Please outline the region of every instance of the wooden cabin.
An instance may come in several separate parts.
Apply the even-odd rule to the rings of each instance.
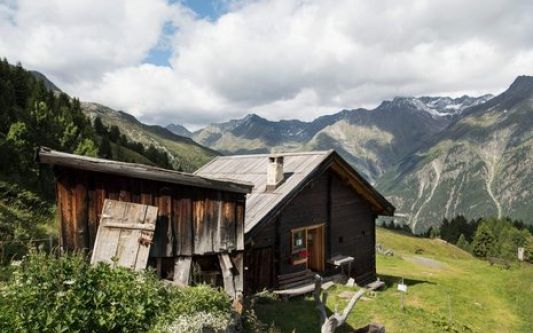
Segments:
[[[253,192],[247,195],[245,219],[245,290],[254,290],[279,288],[282,283],[295,281],[302,272],[317,272],[323,275],[332,274],[344,269],[359,283],[367,283],[376,280],[375,255],[375,221],[378,215],[393,215],[395,208],[337,153],[330,151],[265,155],[221,156],[216,158],[198,170],[195,174],[203,176],[251,182],[254,186]]]
[[[93,250],[105,199],[149,205],[157,207],[157,217],[153,239],[150,250],[148,264],[156,269],[161,278],[172,280],[179,272],[175,269],[183,269],[183,262],[194,266],[212,280],[221,280],[220,255],[227,254],[231,261],[230,265],[235,276],[235,288],[242,291],[244,232],[245,195],[251,191],[252,184],[240,181],[221,180],[138,164],[126,163],[62,153],[45,148],[41,148],[38,153],[38,162],[53,165],[56,180],[57,214],[59,229],[59,244],[63,250]],[[185,284],[191,279],[186,273]]]

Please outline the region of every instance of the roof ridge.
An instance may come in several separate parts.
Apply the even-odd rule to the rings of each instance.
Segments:
[[[328,150],[313,151],[293,152],[277,152],[258,154],[249,154],[231,155],[227,155],[217,156],[216,159],[235,158],[245,158],[262,157],[266,157],[274,155],[278,156],[280,155],[287,156],[310,155],[328,155],[330,154],[335,150],[332,149]]]

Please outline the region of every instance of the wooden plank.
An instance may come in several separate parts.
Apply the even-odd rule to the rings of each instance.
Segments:
[[[96,201],[95,185],[91,176],[88,180],[87,195],[87,214],[88,212],[87,221],[88,243],[88,247],[90,251],[92,251],[96,235],[97,213],[95,209],[95,199]]]
[[[174,233],[175,255],[180,256],[191,256],[193,253],[192,206],[192,201],[190,197],[186,197],[191,193],[187,191],[186,193],[174,194],[173,203],[173,215]]]
[[[65,176],[60,175],[57,177],[56,188],[56,192],[58,204],[57,211],[58,221],[60,233],[59,241],[59,245],[62,250],[68,250],[70,245],[70,239],[69,235],[70,231],[68,225],[70,217],[69,210],[69,202],[70,194],[68,190],[68,183],[66,183],[67,180]]]
[[[314,283],[309,283],[302,286],[300,286],[288,289],[280,290],[275,290],[272,292],[278,295],[297,296],[306,294],[311,292],[315,289]]]
[[[151,256],[156,257],[173,257],[173,246],[172,215],[172,201],[171,190],[166,187],[159,189],[158,197],[156,199],[156,205],[158,208],[158,218],[157,220],[153,247],[152,245]]]
[[[154,232],[149,230],[145,230],[141,232],[141,237],[147,241],[147,242],[140,244],[137,255],[135,266],[134,270],[140,270],[145,269],[148,261],[150,249],[151,245],[148,242],[153,240]],[[146,213],[144,217],[144,224],[153,226],[155,228],[157,218],[157,214],[158,208],[154,206],[147,206]]]
[[[149,181],[142,181],[141,184],[141,189],[140,200],[141,204],[152,205],[154,204],[153,187],[151,182]]]
[[[103,227],[105,219],[111,219],[115,217],[123,218],[123,207],[120,207],[117,201],[111,200],[106,200],[103,208],[101,222],[97,234],[91,260],[91,263],[104,262],[109,264],[113,264],[113,261],[116,255],[120,233],[120,229],[108,228]]]
[[[75,208],[73,217],[75,221],[74,225],[76,232],[76,249],[80,249],[89,250],[88,218],[88,204],[87,181],[87,175],[84,173],[76,173],[76,182],[75,186],[73,190],[74,204]]]
[[[74,208],[74,201],[72,193],[72,179],[69,174],[65,173],[62,178],[61,182],[63,186],[62,201],[61,208],[62,206],[62,215],[63,245],[63,249],[67,251],[70,250],[76,250],[75,232],[73,212]]]
[[[144,223],[130,223],[126,222],[122,223],[118,222],[107,222],[103,221],[103,226],[110,228],[132,229],[146,230],[151,231],[155,231],[155,226],[153,225],[148,225]]]
[[[233,265],[231,265],[231,260],[227,254],[224,253],[219,255],[219,261],[222,273],[224,288],[227,294],[234,298],[236,297],[236,292],[235,283],[233,278],[233,274],[231,269]]]
[[[245,202],[243,201],[237,201],[236,206],[236,250],[244,250],[244,231],[245,211]]]
[[[138,249],[140,245],[139,240],[142,230],[137,228],[131,228],[130,225],[138,225],[142,223],[146,214],[147,206],[130,204],[125,204],[125,208],[124,210],[122,223],[128,226],[125,228],[120,228],[119,242],[118,244],[116,256],[118,259],[117,265],[125,267],[134,268],[136,262]],[[110,223],[104,222],[103,226],[109,229],[109,224],[118,224],[116,223]]]
[[[119,198],[118,196],[119,201],[131,202],[131,195],[130,182],[129,178],[123,177],[121,177],[119,181],[120,187],[119,194]]]
[[[133,178],[129,178],[130,185],[131,198],[130,202],[137,203],[141,203],[141,184],[142,180],[137,179]]]
[[[213,200],[207,192],[206,198],[204,200],[204,216],[202,230],[200,237],[199,245],[198,249],[198,253],[214,253],[213,244],[214,230],[216,227],[216,219],[214,222],[214,204]]]
[[[221,192],[217,191],[216,195],[216,199],[212,202],[212,209],[213,213],[212,220],[213,252],[220,252],[225,249],[225,242],[221,239],[226,235],[223,235],[223,221],[221,212],[222,210]]]
[[[101,221],[96,238],[93,254],[91,259],[91,263],[103,262],[112,263],[116,261],[117,265],[131,268],[137,270],[146,268],[149,253],[150,245],[152,241],[157,217],[157,207],[111,200],[105,200]],[[121,228],[122,224],[126,228]]]
[[[205,201],[202,196],[200,191],[196,191],[195,196],[193,204],[194,209],[193,210],[193,225],[194,247],[194,254],[204,254],[205,251],[202,236],[204,232],[204,214],[205,210],[204,209]]]
[[[229,251],[236,249],[236,220],[235,215],[236,211],[235,206],[235,202],[229,201],[225,201],[223,204],[223,217],[225,222],[226,228],[227,239],[226,240],[227,243],[226,248]]]
[[[173,280],[175,285],[181,286],[185,286],[189,285],[190,273],[192,261],[192,257],[185,257],[181,256],[176,258],[175,257],[174,272],[174,276]]]
[[[227,181],[203,177],[197,175],[154,167],[146,165],[127,163],[76,155],[64,153],[45,148],[41,148],[38,153],[38,158],[40,163],[59,165],[71,168],[97,172],[152,180],[191,186],[235,192],[244,193],[249,193],[253,184],[233,181]]]

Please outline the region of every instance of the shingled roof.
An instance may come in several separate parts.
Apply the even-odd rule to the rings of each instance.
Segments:
[[[225,156],[219,156],[195,172],[196,175],[221,179],[229,179],[254,183],[253,191],[247,195],[245,221],[245,232],[249,232],[256,226],[274,215],[313,179],[319,176],[325,171],[330,168],[341,175],[363,197],[368,200],[375,213],[383,215],[393,215],[395,208],[380,194],[353,168],[333,150],[325,151],[290,153],[276,153],[284,157],[284,182],[271,192],[266,190],[268,158],[270,154]]]

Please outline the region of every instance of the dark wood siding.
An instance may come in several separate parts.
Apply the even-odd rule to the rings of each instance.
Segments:
[[[270,288],[274,287],[275,283],[274,256],[274,248],[271,246],[258,248],[254,247],[246,248],[244,259],[245,275],[244,279],[245,291],[248,293]]]
[[[322,224],[327,224],[327,204],[328,182],[327,175],[322,175],[308,185],[289,203],[285,206],[280,215],[279,238],[279,263],[280,270],[279,274],[286,274],[296,272],[306,268],[306,264],[294,265],[290,263],[291,253],[291,230],[297,228],[307,226]]]
[[[375,219],[369,204],[343,180],[334,172],[329,170],[315,179],[299,193],[283,208],[278,216],[258,227],[251,235],[247,235],[247,252],[244,265],[248,267],[246,282],[248,287],[253,290],[258,287],[263,288],[267,282],[270,287],[276,287],[276,275],[296,272],[307,268],[305,264],[295,265],[290,263],[291,247],[291,230],[302,227],[325,224],[325,245],[326,259],[338,254],[355,257],[351,274],[359,284],[374,281],[376,276],[375,265]]]
[[[330,233],[331,257],[338,254],[351,256],[355,258],[352,264],[352,274],[358,283],[375,281],[375,224],[374,217],[369,204],[335,173],[331,173],[331,222]]]
[[[154,205],[159,208],[156,226],[156,235],[151,250],[151,257],[167,257],[199,255],[244,250],[243,236],[236,233],[243,233],[245,195],[210,189],[187,186],[134,178],[108,175],[103,173],[77,170],[56,166],[56,187],[58,207],[58,215],[61,237],[61,246],[66,250],[92,249],[101,214],[103,203],[106,198],[130,202]]]

